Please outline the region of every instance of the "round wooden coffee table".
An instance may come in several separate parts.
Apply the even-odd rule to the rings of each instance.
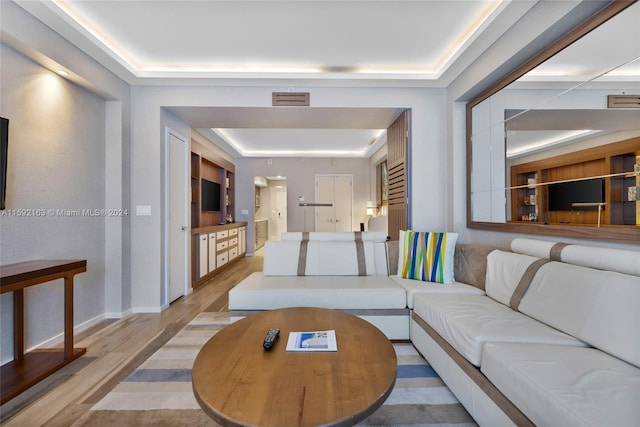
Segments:
[[[257,313],[227,326],[211,338],[200,351],[194,363],[192,374],[194,394],[200,406],[213,419],[224,426],[275,426],[279,427],[323,425],[330,426],[351,426],[366,418],[383,403],[391,392],[395,383],[397,364],[396,354],[391,343],[383,333],[365,320],[343,312],[319,308],[287,308]],[[285,352],[289,331],[332,330],[336,331],[338,352]],[[280,336],[274,347],[268,352],[261,347],[268,328],[280,328]]]

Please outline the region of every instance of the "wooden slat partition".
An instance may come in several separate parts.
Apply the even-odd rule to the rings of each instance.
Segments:
[[[387,153],[388,175],[388,232],[392,240],[397,240],[399,236],[399,230],[407,229],[408,223],[408,166],[407,157],[409,134],[409,111],[404,111],[387,130]]]

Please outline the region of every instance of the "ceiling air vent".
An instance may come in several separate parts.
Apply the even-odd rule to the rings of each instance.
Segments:
[[[640,108],[640,95],[608,95],[607,98],[607,108]]]
[[[310,92],[272,92],[272,106],[310,106]]]

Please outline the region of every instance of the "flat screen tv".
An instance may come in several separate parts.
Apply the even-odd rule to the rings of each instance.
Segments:
[[[598,206],[574,206],[573,203],[600,203],[604,202],[604,181],[601,177],[592,179],[552,184],[548,184],[548,211],[555,211],[590,210],[598,210]]]
[[[220,204],[221,200],[220,195],[220,184],[201,178],[201,211],[220,211]]]
[[[6,191],[7,181],[7,169],[8,165],[7,161],[8,153],[8,142],[9,120],[5,118],[0,117],[0,210],[4,210],[5,208]]]

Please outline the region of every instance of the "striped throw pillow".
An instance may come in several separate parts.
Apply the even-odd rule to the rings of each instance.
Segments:
[[[403,278],[440,283],[452,283],[454,279],[454,257],[456,241],[458,237],[458,233],[420,232],[409,230],[400,232],[399,249],[398,275]]]

